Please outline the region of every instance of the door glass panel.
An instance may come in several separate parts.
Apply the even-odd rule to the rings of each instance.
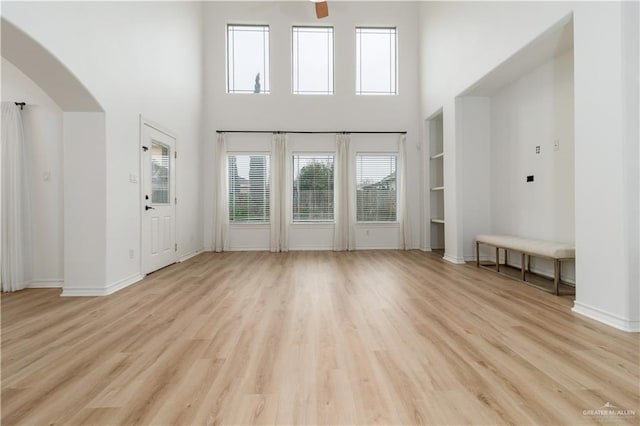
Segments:
[[[152,204],[169,204],[170,195],[169,190],[170,166],[170,150],[168,146],[153,141],[151,149],[151,185],[152,191],[151,200]]]

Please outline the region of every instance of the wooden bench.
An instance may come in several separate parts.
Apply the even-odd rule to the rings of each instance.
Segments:
[[[480,244],[495,247],[496,253],[496,262],[489,265],[495,266],[496,272],[500,272],[500,249],[503,249],[505,254],[505,267],[509,250],[521,253],[521,280],[527,283],[525,265],[527,265],[528,272],[531,273],[531,257],[540,257],[553,260],[554,264],[553,293],[559,296],[559,290],[562,261],[575,259],[575,247],[569,244],[523,238],[505,235],[491,235],[485,234],[476,236],[476,264],[479,268],[488,266],[480,263]]]

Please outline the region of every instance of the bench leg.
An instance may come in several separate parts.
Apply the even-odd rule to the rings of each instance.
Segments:
[[[480,261],[479,246],[479,242],[476,241],[476,266],[479,267],[480,265]]]
[[[521,256],[521,277],[522,281],[526,281],[525,268],[525,260],[526,256],[525,253],[522,253]]]
[[[528,272],[531,272],[531,256],[528,256],[527,264],[527,268]]]
[[[559,294],[559,290],[560,270],[560,260],[555,258],[554,263],[554,292],[557,297]]]
[[[500,265],[499,258],[500,252],[499,254],[499,249],[500,248],[496,247],[496,271],[499,272],[500,272]]]

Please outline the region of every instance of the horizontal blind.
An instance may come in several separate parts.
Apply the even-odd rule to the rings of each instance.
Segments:
[[[358,222],[393,222],[397,220],[397,156],[393,154],[357,154],[356,159],[356,189],[357,193],[356,214]]]
[[[293,155],[293,162],[293,222],[334,222],[334,155]]]
[[[228,155],[229,207],[229,219],[231,223],[269,223],[270,209],[270,160],[269,155],[246,155]]]

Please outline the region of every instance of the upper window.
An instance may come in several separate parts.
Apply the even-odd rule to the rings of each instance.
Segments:
[[[293,27],[292,31],[293,39],[293,94],[326,94],[330,95],[334,93],[334,64],[333,27]]]
[[[334,222],[334,155],[293,155],[293,162],[293,222]]]
[[[229,195],[228,199],[229,219],[231,223],[268,223],[270,216],[270,183],[269,156],[256,154],[228,155],[228,169]]]
[[[356,95],[397,95],[396,58],[396,28],[369,28],[357,27],[356,32]]]
[[[357,193],[356,208],[357,222],[395,222],[397,217],[397,156],[393,154],[357,154],[356,159],[356,189]]]
[[[263,25],[227,25],[227,93],[269,93],[269,26]]]

